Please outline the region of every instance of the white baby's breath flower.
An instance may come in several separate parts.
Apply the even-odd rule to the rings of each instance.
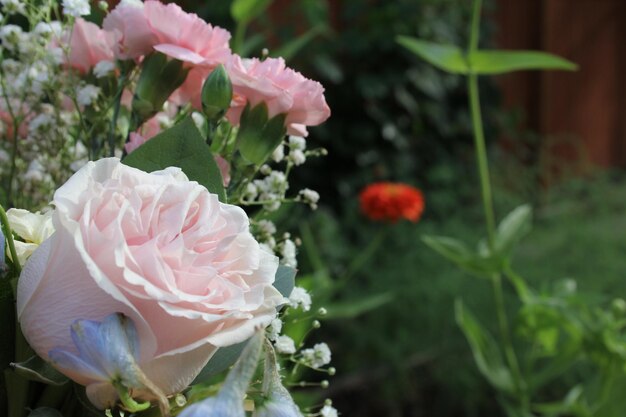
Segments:
[[[18,50],[23,37],[23,32],[20,26],[9,24],[0,27],[0,41],[2,42],[2,46],[10,51],[14,51]]]
[[[303,137],[295,136],[289,136],[289,140],[288,141],[290,149],[295,150],[299,150],[304,151],[306,148],[306,141]]]
[[[325,405],[320,411],[320,415],[323,417],[338,417],[338,412],[335,408],[330,405]]]
[[[269,340],[274,341],[279,337],[281,330],[282,332],[282,326],[283,324],[280,318],[274,318],[270,324],[267,329],[267,336]]]
[[[79,105],[83,106],[87,106],[91,105],[98,96],[100,92],[100,88],[93,85],[88,84],[79,88],[77,91],[77,101]]]
[[[285,145],[281,144],[273,151],[271,158],[276,162],[281,162],[284,158],[284,146]]]
[[[24,3],[18,0],[0,0],[0,4],[2,4],[4,11],[8,14],[25,14],[25,7]]]
[[[289,336],[284,335],[277,337],[274,343],[277,352],[284,354],[292,354],[296,352],[295,344],[293,340]]]
[[[310,206],[313,210],[317,209],[317,203],[319,202],[320,196],[316,191],[307,188],[303,189],[299,192],[299,199]]]
[[[263,219],[257,222],[257,226],[259,230],[260,233],[264,236],[269,236],[274,235],[277,231],[275,224],[272,221]]]
[[[93,73],[96,77],[97,78],[102,78],[112,73],[115,68],[115,63],[111,61],[107,60],[102,60],[95,65],[93,69]]]
[[[289,297],[289,303],[291,307],[296,308],[301,307],[304,312],[309,311],[311,307],[312,300],[310,295],[307,290],[301,287],[294,287]]]
[[[62,0],[63,13],[70,16],[77,17],[88,15],[91,13],[90,5],[88,0]]]
[[[289,153],[288,157],[289,161],[293,163],[296,166],[303,165],[306,161],[306,157],[305,153],[301,150],[297,149],[292,149]]]
[[[319,368],[326,365],[330,363],[331,359],[331,353],[330,349],[326,343],[320,343],[313,346],[315,347],[302,350],[302,356],[305,363],[309,366],[315,368]]]
[[[294,242],[290,239],[286,239],[282,244],[281,251],[282,259],[282,263],[293,268],[297,268],[296,250],[296,246]]]
[[[49,23],[45,22],[38,22],[34,29],[33,30],[34,33],[40,36],[43,36],[51,34],[53,32],[53,28],[52,27]]]

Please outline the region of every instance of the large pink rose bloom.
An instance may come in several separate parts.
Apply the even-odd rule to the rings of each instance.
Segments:
[[[67,64],[83,73],[89,72],[95,65],[102,61],[112,61],[115,59],[113,49],[115,42],[115,34],[104,31],[94,23],[88,22],[81,18],[77,18],[73,27],[69,41],[70,49],[69,57],[67,59]],[[67,40],[67,34],[65,37],[65,43]]]
[[[49,351],[54,348],[77,352],[70,335],[70,325],[77,319],[101,320],[111,313],[120,312],[133,319],[138,331],[141,351],[138,362],[148,377],[167,394],[180,391],[194,379],[218,347],[231,345],[249,339],[257,326],[265,326],[276,316],[276,307],[284,299],[272,285],[278,265],[276,257],[262,250],[250,233],[248,219],[244,211],[238,207],[220,203],[217,197],[195,182],[188,181],[179,169],[173,168],[151,174],[123,165],[115,157],[88,163],[55,193],[53,221],[56,232],[38,248],[26,264],[18,284],[17,312],[24,335],[38,354],[47,360]],[[109,384],[96,382],[72,369],[59,370],[86,387],[89,397],[96,405],[105,406],[115,394]]]
[[[313,126],[323,123],[330,115],[330,109],[325,100],[323,86],[319,83],[306,78],[298,72],[286,67],[285,62],[282,58],[268,58],[262,61],[258,59],[243,59],[234,54],[226,66],[233,85],[234,98],[233,105],[227,114],[227,118],[234,124],[238,124],[244,107],[248,103],[253,107],[263,102],[267,104],[270,118],[283,113],[287,114],[285,124],[289,135],[307,136],[306,126]]]

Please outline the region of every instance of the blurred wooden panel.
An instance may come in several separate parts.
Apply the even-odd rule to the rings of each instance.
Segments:
[[[500,81],[507,106],[522,106],[527,116],[527,126],[549,137],[571,137],[570,145],[552,147],[550,152],[556,152],[570,158],[578,158],[571,143],[577,142],[583,145],[590,162],[603,166],[626,166],[626,87],[624,81],[626,74],[626,0],[497,0],[496,19],[499,27],[497,39],[498,47],[513,49],[539,49],[563,56],[579,64],[580,68],[577,73],[555,72],[528,73],[503,76]]]

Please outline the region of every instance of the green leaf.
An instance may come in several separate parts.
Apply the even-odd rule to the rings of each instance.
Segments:
[[[438,236],[430,236],[424,235],[422,240],[425,244],[438,253],[454,263],[462,269],[470,273],[483,277],[487,277],[494,273],[499,272],[502,266],[502,261],[499,257],[486,254],[477,253],[468,248],[464,243],[454,238]]]
[[[30,380],[52,385],[62,385],[68,382],[70,380],[54,368],[40,357],[35,355],[24,362],[18,363],[12,363],[11,365],[16,373]]]
[[[124,164],[149,172],[160,170],[170,167],[180,167],[190,180],[196,181],[207,188],[210,192],[218,195],[220,201],[227,202],[221,174],[213,156],[190,116],[185,120],[169,129],[162,132],[142,145],[123,159]]]
[[[212,377],[226,370],[236,362],[246,345],[248,341],[247,341],[231,346],[218,349],[217,351],[198,375],[191,385],[206,382]]]
[[[234,20],[238,23],[247,23],[257,17],[267,9],[273,0],[234,0],[231,6],[231,14]]]
[[[28,415],[28,417],[63,417],[63,416],[59,411],[52,408],[46,407],[40,407],[31,411]]]
[[[532,208],[528,205],[521,205],[509,213],[500,223],[497,230],[495,238],[495,251],[506,256],[513,248],[525,235],[529,233],[532,227]]]
[[[469,74],[492,75],[524,70],[562,70],[573,71],[578,69],[577,65],[565,59],[549,53],[538,51],[481,50],[475,51],[468,55],[459,47],[452,45],[436,43],[405,36],[398,36],[397,41],[412,52],[439,69],[456,74]]]
[[[468,341],[476,364],[479,370],[483,375],[491,384],[495,388],[501,391],[511,393],[515,391],[515,387],[511,373],[504,363],[502,355],[498,345],[486,329],[484,329],[476,319],[463,305],[462,300],[456,300],[455,305],[455,315],[457,324],[460,326]]]
[[[574,71],[578,69],[577,65],[563,58],[547,53],[539,51],[526,51],[488,50],[481,50],[471,53],[468,57],[470,71],[477,74],[489,75],[506,73],[523,70],[561,70]]]
[[[398,43],[405,47],[418,56],[436,67],[447,72],[457,74],[469,74],[469,67],[463,50],[457,46],[445,44],[441,44],[405,36],[400,36],[396,38]]]
[[[280,265],[278,268],[273,285],[284,297],[289,297],[295,285],[295,277],[297,272],[294,268],[284,265]]]
[[[383,293],[338,303],[327,305],[327,313],[324,317],[325,320],[338,319],[352,319],[376,309],[392,301],[395,297],[393,292],[387,292]]]

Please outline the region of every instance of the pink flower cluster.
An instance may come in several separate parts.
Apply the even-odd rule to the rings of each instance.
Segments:
[[[92,23],[77,18],[70,40],[71,51],[67,64],[82,72],[87,72],[103,60],[122,60],[133,59],[139,61],[145,56],[156,51],[184,62],[189,69],[189,73],[184,83],[169,99],[180,106],[189,103],[200,110],[202,85],[210,73],[220,63],[226,67],[233,85],[234,98],[227,117],[231,123],[238,125],[242,111],[247,104],[254,106],[264,102],[268,107],[270,117],[286,113],[286,127],[289,134],[303,136],[307,134],[306,126],[318,125],[330,117],[330,110],[324,98],[324,89],[320,83],[308,79],[298,72],[286,67],[284,59],[244,59],[231,52],[229,45],[230,33],[226,30],[207,23],[195,14],[186,13],[176,4],[165,4],[155,0],[149,0],[144,3],[137,1],[123,1],[104,18],[102,29]]]

